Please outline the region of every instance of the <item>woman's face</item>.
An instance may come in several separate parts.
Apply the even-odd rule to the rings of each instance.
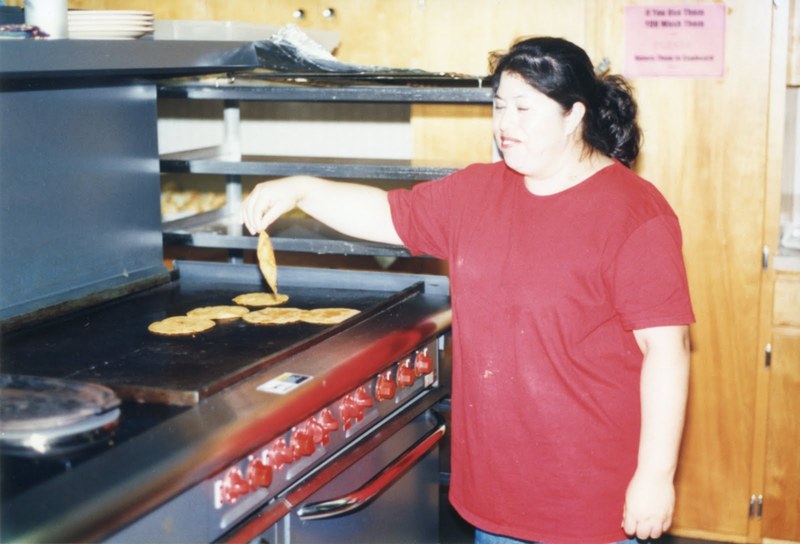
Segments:
[[[577,123],[572,114],[564,112],[560,104],[533,88],[518,74],[511,72],[504,72],[501,76],[499,85],[494,98],[493,123],[493,131],[496,144],[508,166],[527,177],[540,178],[550,176],[561,167],[573,142]]]

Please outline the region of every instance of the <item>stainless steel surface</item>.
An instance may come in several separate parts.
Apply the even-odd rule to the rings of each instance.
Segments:
[[[439,541],[439,499],[438,470],[439,448],[437,444],[389,488],[382,492],[378,498],[361,509],[329,519],[303,520],[297,516],[296,510],[281,520],[264,538],[275,544],[369,544],[379,543],[394,544],[430,544]],[[362,459],[342,473],[327,486],[314,494],[309,500],[318,501],[341,495],[366,481],[401,451],[435,427],[435,417],[429,412],[419,416],[409,424],[398,431],[381,447]]]
[[[2,76],[1,86],[14,79],[48,78],[53,86],[53,78],[94,77],[172,77],[223,72],[253,68],[259,65],[254,51],[243,42],[181,41],[141,40],[3,40],[0,44],[0,72]]]
[[[161,163],[163,172],[206,174],[253,175],[287,176],[305,172],[309,175],[347,179],[400,180],[415,180],[420,181],[440,178],[454,171],[455,167],[451,165],[438,164],[433,161],[419,161],[376,159],[349,159],[289,157],[243,156],[240,161],[234,161],[222,154],[218,148],[208,148],[203,150],[184,152],[178,152],[162,156]]]
[[[4,453],[26,457],[67,455],[91,446],[98,441],[108,439],[115,431],[120,414],[119,405],[121,400],[109,389],[97,384],[33,376],[8,374],[0,374],[0,448]]]
[[[387,71],[366,73],[308,72],[296,73],[253,70],[229,76],[212,76],[196,79],[175,80],[163,83],[159,88],[159,98],[205,100],[216,100],[317,102],[322,101],[384,103],[411,103],[492,104],[492,90],[483,77],[423,72],[412,73]]]
[[[307,252],[317,254],[392,256],[411,256],[406,247],[369,242],[344,236],[310,218],[280,218],[270,226],[270,235],[275,249],[279,251]],[[256,238],[245,232],[237,215],[230,212],[225,208],[214,210],[163,223],[165,246],[181,246],[211,248],[254,250],[256,246]]]
[[[387,489],[408,470],[438,444],[439,440],[443,437],[446,431],[446,425],[440,416],[435,427],[379,472],[363,486],[342,496],[322,501],[306,504],[297,510],[297,516],[302,520],[307,521],[333,518],[363,508],[376,499],[378,495]]]
[[[81,299],[88,299],[99,293],[168,279],[162,260],[159,203],[160,193],[155,126],[156,118],[156,97],[153,85],[133,83],[129,85],[99,84],[81,88],[0,91],[0,162],[3,166],[0,188],[4,205],[0,220],[0,322]]]
[[[416,419],[427,417],[426,413],[440,396],[432,395],[427,398],[421,396],[417,402],[410,403],[390,418],[383,420],[380,426],[376,426],[360,440],[311,472],[308,477],[296,483],[235,527],[220,540],[229,544],[246,543],[268,532],[271,528],[280,527],[279,522],[289,515],[297,516],[293,511],[309,498],[323,496],[332,492],[328,486],[346,472],[360,469],[362,479],[357,485],[377,469],[373,460],[368,472],[364,472],[363,460],[389,441],[396,441],[398,433],[407,433],[407,427]],[[435,422],[434,428],[427,432],[427,437],[439,429],[439,416],[432,410],[430,416]],[[352,479],[342,485],[352,487]],[[435,442],[425,453],[428,453],[436,446]],[[424,497],[416,497],[421,501]]]
[[[27,432],[40,431],[74,424],[117,407],[120,402],[111,389],[95,384],[78,382],[69,380],[10,374],[5,373],[0,376],[0,440],[5,440],[10,432]]]
[[[5,329],[38,319],[43,310],[49,319],[57,310],[73,311],[78,303],[114,298],[168,279],[163,265],[159,207],[160,183],[157,137],[156,82],[146,78],[187,76],[256,67],[258,63],[253,48],[230,42],[157,42],[150,40],[0,40],[0,164],[4,165],[0,185],[4,206],[0,219],[0,321]]]

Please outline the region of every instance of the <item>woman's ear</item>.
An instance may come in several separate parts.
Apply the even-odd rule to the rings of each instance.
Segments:
[[[565,115],[565,135],[573,134],[579,127],[586,113],[586,106],[581,102],[575,102],[569,111]]]

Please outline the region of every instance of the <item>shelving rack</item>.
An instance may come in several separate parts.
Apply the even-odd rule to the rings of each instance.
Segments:
[[[415,160],[340,159],[308,157],[286,157],[242,155],[240,142],[241,101],[341,103],[446,104],[492,104],[492,92],[483,77],[409,71],[356,73],[277,73],[256,70],[232,75],[225,74],[197,79],[163,82],[158,89],[158,99],[191,100],[214,100],[223,102],[224,137],[221,145],[160,156],[161,173],[213,174],[226,176],[226,207],[164,223],[164,245],[225,249],[232,252],[256,249],[256,239],[242,230],[237,214],[242,195],[242,176],[278,177],[302,174],[345,180],[370,180],[412,182],[440,178],[463,166]],[[387,256],[409,256],[405,248],[347,238],[307,217],[283,217],[269,228],[275,250],[328,254]]]

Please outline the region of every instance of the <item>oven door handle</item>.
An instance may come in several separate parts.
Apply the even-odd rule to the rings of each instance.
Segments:
[[[442,416],[434,411],[433,414],[436,419],[435,426],[416,442],[391,462],[360,488],[338,498],[306,504],[297,510],[297,516],[303,521],[317,520],[333,518],[364,507],[389,487],[432,449],[446,433],[446,424]]]

